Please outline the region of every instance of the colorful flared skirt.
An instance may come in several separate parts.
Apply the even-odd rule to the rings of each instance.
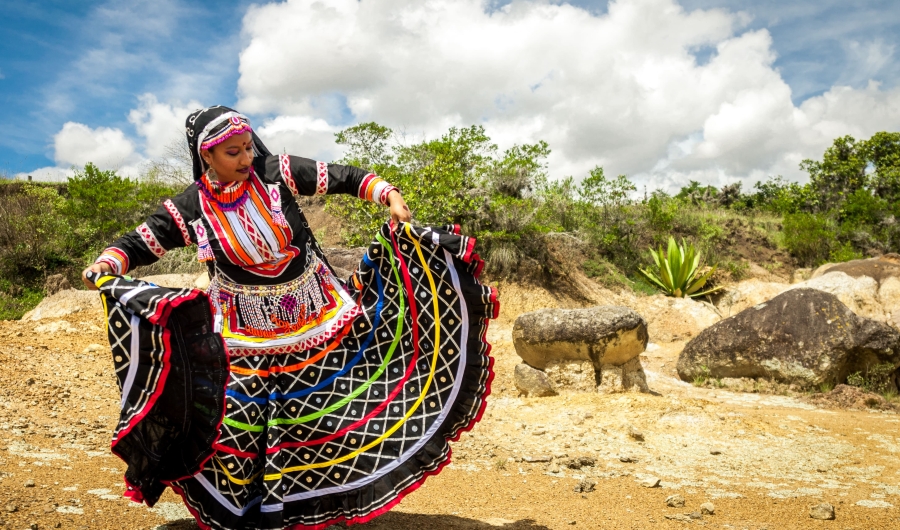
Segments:
[[[226,358],[222,374],[209,367],[217,364],[222,342],[211,339],[209,321],[196,325],[203,317],[181,318],[203,295],[195,290],[174,291],[116,277],[100,284],[110,318],[110,339],[123,387],[123,419],[114,436],[114,449],[129,465],[126,475],[132,498],[154,503],[165,484],[180,494],[202,528],[323,528],[338,521],[363,522],[385,512],[450,461],[450,443],[481,417],[492,379],[490,347],[485,338],[488,321],[498,313],[497,292],[477,280],[483,262],[473,252],[474,240],[458,234],[458,229],[419,228],[407,224],[394,231],[385,224],[346,286],[363,311],[325,343],[299,353],[270,353]],[[185,401],[172,423],[182,422],[166,442],[179,465],[172,466],[164,455],[149,475],[139,464],[158,457],[116,451],[135,431],[121,428],[130,423],[140,425],[132,409],[159,409],[172,383],[171,369],[167,381],[159,382],[167,361],[177,357],[173,342],[184,346],[189,361],[196,349],[202,350],[196,375],[189,367],[178,372],[184,379],[173,387],[183,395],[198,395],[206,401]],[[136,339],[139,347],[123,352],[130,338],[115,336],[113,318],[116,311],[148,329]],[[132,358],[139,358],[141,383],[123,384]],[[145,289],[123,302],[115,284]],[[179,317],[155,318],[154,304]],[[185,449],[208,442],[207,451]],[[169,339],[153,342],[153,332]],[[155,391],[158,395],[156,406],[149,403]]]

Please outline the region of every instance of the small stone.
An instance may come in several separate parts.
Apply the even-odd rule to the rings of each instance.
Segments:
[[[706,515],[713,515],[715,512],[715,508],[714,504],[710,502],[702,503],[700,507],[701,514]]]
[[[87,346],[83,351],[83,353],[91,353],[98,352],[103,350],[103,346],[99,345],[101,344],[92,343]]]
[[[551,456],[547,455],[528,455],[523,458],[523,460],[528,463],[546,463],[552,460]]]
[[[630,455],[619,455],[619,460],[624,463],[633,463],[637,462],[637,460],[634,456]]]
[[[12,513],[16,512],[18,511],[18,507],[14,504],[10,503],[11,504],[7,504],[5,508],[7,512]]]
[[[722,451],[718,448],[713,448],[709,451],[711,455],[721,455],[722,453]]]
[[[29,529],[32,530],[37,530],[39,529],[38,524],[34,523],[32,523],[29,525]]]
[[[690,512],[692,513],[687,514],[690,519],[694,520],[698,520],[702,519],[702,517],[701,513],[697,511]]]
[[[35,487],[35,483],[33,479],[27,479],[24,484],[24,487],[28,488],[32,488]]]
[[[683,496],[678,494],[674,494],[666,498],[665,502],[668,507],[677,508],[681,508],[685,506],[685,500]]]
[[[822,503],[814,506],[810,509],[809,516],[814,519],[821,520],[835,520],[835,512],[834,508],[831,504],[827,503]]]
[[[29,377],[26,381],[26,385],[33,385],[35,382],[34,378]]]
[[[629,425],[627,429],[628,435],[633,439],[637,441],[644,441],[644,437],[643,433],[632,425]]]
[[[656,477],[650,476],[640,480],[639,484],[644,487],[649,488],[654,488],[660,486],[660,479]]]
[[[561,472],[562,470],[559,465],[555,464],[551,464],[548,468],[548,472],[552,474],[557,474]]]
[[[573,491],[576,493],[589,493],[594,491],[597,483],[593,480],[589,479],[583,479],[577,484],[576,484]]]

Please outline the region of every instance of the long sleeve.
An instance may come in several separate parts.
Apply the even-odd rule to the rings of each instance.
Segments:
[[[344,193],[380,204],[386,204],[388,194],[396,188],[373,173],[356,167],[320,162],[305,158],[287,155],[280,155],[271,158],[266,164],[278,165],[276,171],[274,167],[268,173],[272,175],[279,175],[281,179],[294,195],[303,195],[308,196]]]
[[[166,200],[146,221],[133,230],[125,234],[104,250],[95,262],[109,264],[115,274],[124,274],[136,267],[154,263],[164,255],[168,250],[191,245],[194,241],[180,210],[172,200]]]

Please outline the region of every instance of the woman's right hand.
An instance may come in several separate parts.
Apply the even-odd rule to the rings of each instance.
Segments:
[[[87,273],[91,272],[100,274],[104,272],[109,273],[113,272],[111,268],[108,264],[104,263],[95,263],[87,268],[82,272],[82,280],[86,287],[90,290],[98,290],[97,286],[87,278]]]

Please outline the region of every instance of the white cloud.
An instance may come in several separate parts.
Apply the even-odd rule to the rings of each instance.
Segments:
[[[54,158],[59,167],[70,166],[82,167],[89,162],[93,163],[101,169],[118,169],[141,162],[141,158],[135,151],[134,143],[119,129],[100,127],[93,129],[84,124],[73,122],[66,122],[63,127],[54,137]]]
[[[279,154],[283,152],[300,154],[314,159],[327,161],[337,159],[340,155],[340,150],[334,141],[334,134],[340,129],[330,125],[323,119],[316,119],[303,116],[281,116],[263,122],[261,126],[256,126],[256,131],[269,149],[274,153]]]
[[[185,121],[188,115],[195,110],[204,106],[198,102],[192,101],[185,105],[175,105],[159,102],[154,94],[143,94],[139,99],[139,106],[129,112],[128,119],[134,126],[139,135],[144,138],[145,142],[144,154],[151,159],[159,159],[168,156],[168,149],[174,142],[185,141]]]
[[[864,89],[838,88],[794,106],[790,88],[773,65],[776,55],[768,31],[740,31],[748,21],[744,14],[715,10],[685,12],[674,0],[620,0],[609,3],[608,13],[596,15],[571,5],[534,0],[518,0],[493,12],[487,0],[336,0],[326,3],[315,0],[290,0],[250,8],[244,20],[245,47],[240,56],[239,107],[243,112],[283,116],[265,124],[298,123],[295,143],[300,149],[316,148],[316,141],[302,138],[310,130],[298,117],[323,121],[322,131],[369,119],[417,134],[438,135],[451,125],[484,124],[500,146],[546,139],[552,148],[551,173],[583,176],[592,165],[602,164],[610,174],[625,173],[653,187],[674,187],[693,179],[719,185],[738,180],[758,180],[776,172],[795,179],[802,178],[796,164],[805,157],[818,157],[834,137],[847,133],[863,136],[900,124],[900,92],[871,85]],[[894,50],[871,45],[864,51],[870,70],[879,68]],[[695,55],[704,46],[716,49],[709,61],[699,65]]]
[[[68,177],[74,175],[75,171],[71,169],[65,169],[57,167],[43,167],[23,173],[16,174],[15,177],[18,180],[27,180],[30,175],[33,181],[46,182],[62,182],[66,181]]]

